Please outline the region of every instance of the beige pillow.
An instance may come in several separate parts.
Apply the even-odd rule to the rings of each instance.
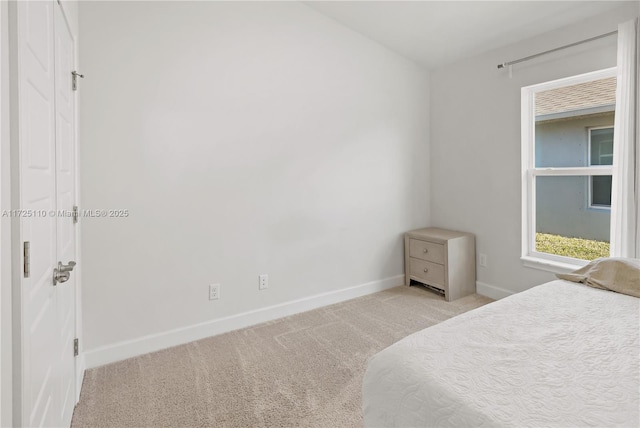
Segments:
[[[581,268],[571,273],[565,274],[557,274],[558,278],[575,282],[579,282],[595,288],[609,290],[637,297],[640,297],[640,259],[624,258],[601,258],[593,261]]]

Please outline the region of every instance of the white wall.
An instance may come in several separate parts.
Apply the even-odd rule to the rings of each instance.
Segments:
[[[129,209],[129,218],[82,219],[84,347],[88,352],[145,336],[387,278],[402,285],[402,232],[429,224],[428,73],[414,64],[299,3],[159,2],[82,2],[80,6],[80,55],[85,75],[80,96],[82,208]],[[222,283],[221,300],[208,301],[209,283]],[[258,274],[269,273],[270,289],[258,292]]]
[[[612,12],[548,34],[451,65],[434,71],[431,76],[431,198],[430,203],[432,224],[476,233],[477,252],[488,254],[488,268],[478,267],[478,282],[512,292],[522,291],[534,285],[554,279],[553,274],[523,267],[520,259],[521,241],[520,88],[525,86],[615,66],[616,62],[616,38],[612,37],[539,58],[513,67],[513,78],[509,79],[507,71],[495,69],[498,64],[617,29],[617,24],[638,15],[638,4],[633,2]],[[500,290],[493,289],[494,295],[501,295]]]

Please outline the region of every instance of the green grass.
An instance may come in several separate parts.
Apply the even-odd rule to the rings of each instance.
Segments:
[[[608,242],[584,239],[580,238],[570,238],[552,234],[536,233],[536,250],[540,252],[586,260],[592,260],[602,257],[609,257],[610,253],[610,243]]]

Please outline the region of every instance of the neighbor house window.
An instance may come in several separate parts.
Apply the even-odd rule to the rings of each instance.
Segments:
[[[613,161],[613,127],[606,127],[602,128],[591,128],[588,130],[589,134],[589,146],[588,150],[589,156],[589,166],[605,168],[610,172]],[[612,178],[611,174],[601,176],[592,176],[590,180],[589,195],[589,204],[590,208],[611,209]]]
[[[612,187],[613,135],[616,85],[615,68],[526,87],[522,89],[522,192],[523,196],[522,223],[522,257],[525,265],[558,271],[581,266],[598,257],[608,257],[610,253],[610,212]]]

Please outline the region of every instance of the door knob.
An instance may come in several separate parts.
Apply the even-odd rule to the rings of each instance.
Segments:
[[[74,268],[77,262],[71,261],[65,265],[60,262],[58,263],[58,267],[54,269],[53,274],[53,284],[54,286],[59,283],[63,283],[68,281],[70,277],[70,273]]]

